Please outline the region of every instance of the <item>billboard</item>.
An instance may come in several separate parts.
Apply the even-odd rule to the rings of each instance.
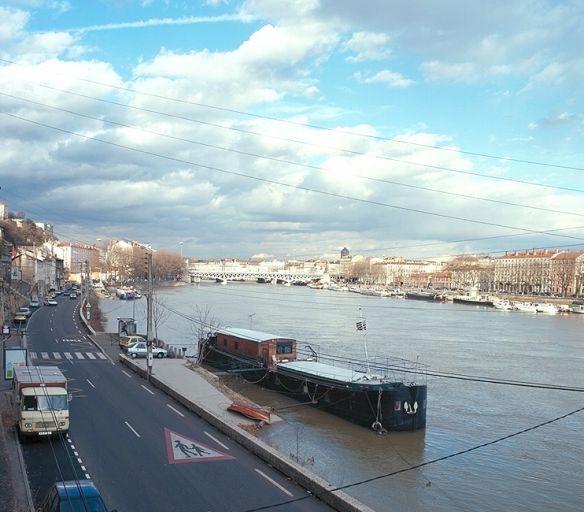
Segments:
[[[27,349],[21,348],[4,348],[4,379],[9,380],[13,379],[14,375],[14,367],[23,367],[27,365]]]

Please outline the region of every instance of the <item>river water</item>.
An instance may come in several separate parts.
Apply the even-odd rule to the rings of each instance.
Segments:
[[[571,414],[584,406],[584,394],[578,392],[522,387],[428,376],[427,426],[424,432],[379,434],[309,407],[301,406],[286,397],[251,384],[241,384],[238,390],[262,405],[275,407],[284,421],[265,427],[258,434],[263,440],[329,481],[378,511],[406,512],[431,511],[584,511],[584,411]],[[182,315],[170,314],[158,328],[158,336],[169,344],[194,350],[196,326],[183,316],[198,318],[196,310],[209,312],[225,327],[242,327],[293,337],[324,352],[364,359],[366,346],[370,357],[396,356],[421,361],[435,371],[584,388],[584,315],[543,315],[459,305],[364,296],[353,293],[259,284],[231,283],[224,285],[210,283],[163,288],[156,292],[157,301]],[[108,319],[108,331],[117,331],[117,317],[136,317],[139,332],[145,332],[145,299],[132,302],[103,299],[100,304]],[[366,339],[354,329],[360,308],[367,322]],[[568,413],[565,418],[531,429]]]

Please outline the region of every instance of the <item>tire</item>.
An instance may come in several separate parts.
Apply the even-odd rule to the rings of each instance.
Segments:
[[[165,353],[161,352],[157,354],[157,358],[164,358],[164,354]]]
[[[137,356],[137,354],[136,353],[132,353],[131,356],[131,358],[135,359]]]

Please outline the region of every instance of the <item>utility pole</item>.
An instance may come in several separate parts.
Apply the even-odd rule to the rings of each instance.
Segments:
[[[153,288],[152,257],[152,251],[150,247],[146,248],[147,276],[147,380],[150,381],[152,371],[153,357],[152,351],[153,333]]]

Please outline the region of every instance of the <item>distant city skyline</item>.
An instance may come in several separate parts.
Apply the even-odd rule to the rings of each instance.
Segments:
[[[578,1],[533,0],[453,3],[443,0],[427,4],[406,2],[322,0],[210,0],[198,3],[147,1],[69,2],[6,0],[0,8],[0,148],[0,200],[40,221],[54,225],[57,238],[87,243],[122,237],[198,258],[240,257],[313,258],[333,254],[346,247],[361,254],[437,258],[466,253],[495,254],[508,250],[584,247],[582,139],[584,131],[581,49],[584,45],[584,13]]]

